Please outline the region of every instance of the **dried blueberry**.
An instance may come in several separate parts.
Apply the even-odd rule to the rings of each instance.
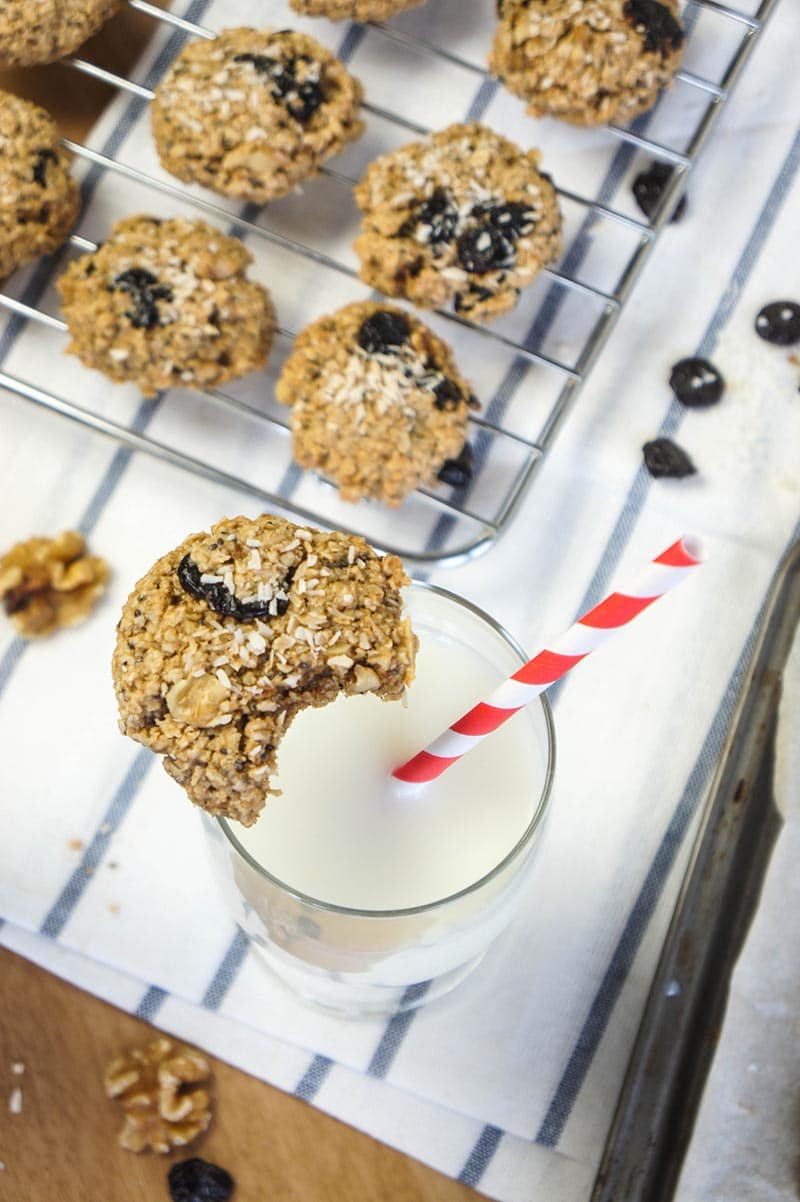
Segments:
[[[489,272],[513,266],[516,257],[512,238],[497,228],[490,226],[469,229],[460,236],[456,245],[458,261],[463,269],[474,274],[485,274]]]
[[[717,368],[705,358],[687,358],[677,362],[672,368],[669,379],[670,386],[677,400],[687,407],[701,407],[711,405],[719,401],[724,389],[724,380]]]
[[[456,294],[453,301],[454,309],[457,314],[467,315],[477,306],[490,299],[494,295],[493,290],[474,284],[465,292]]]
[[[779,346],[795,345],[800,339],[800,306],[797,302],[781,300],[765,305],[758,314],[755,323],[756,333],[766,341]]]
[[[324,101],[319,69],[308,71],[303,79],[298,79],[298,64],[302,62],[310,66],[314,61],[305,55],[284,60],[251,53],[242,53],[234,56],[234,62],[250,62],[257,71],[268,79],[271,93],[274,99],[282,102],[290,115],[300,124],[305,124],[321,106]]]
[[[134,327],[149,329],[159,324],[160,317],[157,300],[173,300],[173,293],[170,287],[159,284],[155,275],[143,268],[131,268],[116,276],[112,285],[112,290],[120,290],[130,295],[134,303],[133,309],[127,311],[126,315]]]
[[[433,390],[435,407],[441,411],[451,411],[455,409],[462,403],[463,399],[461,391],[455,383],[447,377],[443,377],[435,386]]]
[[[646,170],[637,174],[632,183],[633,195],[639,207],[649,220],[653,217],[665,189],[672,177],[674,168],[665,162],[655,161]],[[680,221],[686,210],[687,200],[685,193],[678,202],[670,218],[670,222]]]
[[[196,1157],[173,1164],[168,1173],[168,1186],[172,1202],[228,1202],[234,1190],[234,1182],[232,1177],[225,1169]]]
[[[457,488],[466,486],[471,480],[474,468],[474,454],[469,443],[465,442],[457,458],[445,460],[438,473],[438,479],[443,483]]]
[[[660,53],[663,57],[671,50],[679,50],[684,40],[683,29],[669,8],[658,0],[626,0],[623,10],[625,17],[643,37],[645,51]]]
[[[489,205],[479,205],[472,209],[470,216],[479,220],[480,224],[484,226],[487,224],[500,231],[510,238],[516,238],[531,232],[535,226],[535,212],[527,202],[508,202],[503,204]]]
[[[644,444],[643,448],[644,460],[645,465],[650,475],[656,478],[668,477],[681,478],[694,474],[697,470],[685,451],[668,438],[658,438]]]
[[[398,231],[400,237],[413,237],[418,241],[434,246],[450,242],[455,235],[458,225],[458,212],[450,196],[445,189],[437,188],[429,198],[421,204],[403,224]]]
[[[360,326],[357,338],[362,349],[369,353],[387,353],[407,342],[411,333],[409,321],[404,314],[387,310],[378,310],[365,319]]]
[[[33,180],[42,187],[46,187],[46,169],[48,161],[57,162],[57,156],[53,150],[45,149],[38,152],[33,166],[32,175]]]
[[[279,595],[288,593],[294,574],[294,569],[289,569],[282,585],[272,600],[264,600],[242,601],[229,591],[221,581],[205,582],[201,579],[203,574],[187,553],[180,562],[177,571],[178,580],[185,591],[190,595],[207,603],[209,607],[222,616],[231,616],[240,622],[253,621],[258,618],[269,618],[285,614],[289,605],[288,595]]]

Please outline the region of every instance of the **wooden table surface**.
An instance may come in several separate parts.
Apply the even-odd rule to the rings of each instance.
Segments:
[[[209,1132],[188,1149],[168,1157],[124,1151],[115,1142],[120,1123],[118,1106],[105,1098],[102,1082],[105,1065],[116,1055],[153,1037],[154,1028],[69,985],[19,957],[0,948],[0,1096],[0,1201],[14,1202],[169,1202],[165,1173],[173,1161],[195,1154],[227,1167],[236,1180],[235,1202],[471,1202],[476,1193],[329,1117],[310,1105],[214,1060],[215,1119]],[[111,89],[62,65],[0,73],[0,88],[33,98],[56,116],[63,134],[78,140],[113,94]],[[124,73],[152,30],[152,21],[126,8],[80,54]],[[6,1103],[17,1085],[22,1089],[22,1111],[12,1115]],[[25,1066],[21,1076],[12,1072],[13,1064]]]

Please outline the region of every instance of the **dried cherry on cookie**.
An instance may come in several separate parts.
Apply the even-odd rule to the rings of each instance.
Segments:
[[[250,62],[258,73],[264,75],[274,98],[282,103],[291,116],[301,124],[305,124],[321,106],[324,101],[324,95],[322,90],[319,64],[315,72],[313,60],[308,56],[292,57],[285,61],[254,53],[244,52],[234,55],[234,62]],[[298,62],[305,62],[307,69],[305,78],[298,78]]]
[[[668,7],[657,0],[626,0],[623,11],[626,18],[643,37],[645,50],[663,55],[680,48],[684,39],[684,32],[678,21]]]
[[[386,310],[380,310],[367,317],[361,324],[358,335],[358,342],[362,349],[370,353],[386,353],[407,342],[410,336],[411,330],[408,319],[402,313]]]
[[[470,483],[474,469],[474,453],[469,443],[465,442],[459,455],[453,459],[446,460],[438,473],[438,477],[441,482],[454,487],[463,487]]]
[[[135,328],[151,329],[159,324],[160,316],[157,304],[158,300],[172,301],[173,293],[170,287],[159,283],[156,276],[145,268],[130,268],[116,276],[111,289],[122,291],[130,295],[133,301],[133,308],[125,313]]]

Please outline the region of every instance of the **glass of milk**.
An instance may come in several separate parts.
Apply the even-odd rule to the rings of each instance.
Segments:
[[[212,862],[233,914],[268,969],[303,999],[350,1017],[388,1015],[441,997],[473,970],[517,910],[548,802],[554,770],[555,742],[550,706],[542,695],[428,785],[410,786],[391,781],[390,774],[516,670],[528,658],[512,637],[480,609],[440,588],[418,582],[406,590],[406,608],[420,641],[415,680],[408,689],[407,702],[384,702],[369,694],[341,698],[327,707],[299,713],[280,746],[278,782],[283,795],[271,798],[253,828],[203,815]]]

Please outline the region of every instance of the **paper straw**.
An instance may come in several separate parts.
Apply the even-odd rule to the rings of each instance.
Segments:
[[[618,629],[624,626],[661,596],[683,580],[704,558],[701,541],[693,536],[684,536],[651,561],[632,584],[622,591],[612,593],[570,627],[560,638],[534,656],[489,696],[460,718],[422,751],[393,771],[392,778],[403,782],[422,783],[433,780],[507,720],[562,677]]]

